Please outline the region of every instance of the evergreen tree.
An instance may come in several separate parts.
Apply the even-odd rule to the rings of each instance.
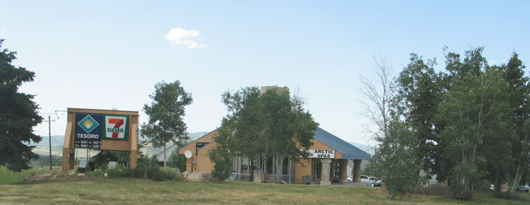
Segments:
[[[171,154],[167,162],[168,166],[172,167],[177,168],[181,171],[187,170],[186,169],[186,158],[183,154],[179,154],[179,151],[181,147],[180,145],[179,148],[175,149]]]
[[[29,146],[28,143],[36,143],[40,142],[42,138],[32,133],[33,127],[43,121],[42,117],[38,115],[38,105],[33,101],[34,95],[25,94],[18,91],[18,89],[24,82],[32,82],[36,74],[22,67],[17,67],[11,64],[16,58],[16,53],[2,48],[3,39],[0,39],[0,166],[6,166],[10,170],[20,172],[21,170],[30,168],[30,160],[38,158],[38,155],[31,151],[36,146]]]

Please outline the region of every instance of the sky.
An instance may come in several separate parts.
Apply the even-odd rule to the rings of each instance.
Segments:
[[[358,114],[362,111],[359,75],[371,76],[374,66],[374,55],[383,56],[392,67],[396,76],[409,62],[410,52],[437,61],[436,70],[444,71],[444,46],[448,46],[448,51],[463,54],[467,50],[484,46],[483,54],[491,65],[506,63],[515,50],[523,62],[530,62],[530,1],[274,1],[53,1],[16,1],[0,0],[0,38],[5,39],[2,47],[17,52],[17,59],[13,64],[35,72],[34,82],[24,83],[18,91],[35,95],[34,101],[40,106],[40,114],[47,119],[50,115],[52,135],[65,135],[67,108],[113,109],[139,111],[141,123],[149,118],[142,110],[144,104],[150,104],[155,83],[180,81],[185,90],[192,93],[193,103],[187,107],[184,119],[190,132],[208,132],[220,127],[222,117],[228,112],[221,100],[221,93],[251,86],[285,86],[297,91],[306,100],[306,107],[323,129],[349,142],[374,145],[361,125],[370,125],[368,120]],[[36,134],[48,136],[48,122],[44,122],[34,128]]]

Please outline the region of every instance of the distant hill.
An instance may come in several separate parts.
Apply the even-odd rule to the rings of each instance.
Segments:
[[[349,143],[366,152],[370,154],[373,154],[373,148],[371,146],[357,143],[353,142],[347,142]]]
[[[32,143],[29,145],[36,146],[33,150],[34,153],[42,155],[49,155],[49,137],[47,136],[42,136],[41,135],[42,139],[39,143]],[[62,156],[62,151],[64,140],[64,135],[54,135],[50,138],[52,139],[51,144],[52,142],[52,154],[54,155],[58,155]],[[163,148],[155,148],[151,146],[147,146],[144,150],[145,154],[149,156],[163,151]],[[209,132],[196,132],[194,133],[189,133],[190,138],[190,142],[195,140],[203,136]],[[145,139],[140,138],[140,142],[141,141]],[[171,142],[168,146],[172,146]],[[97,151],[93,151],[94,154]],[[76,149],[79,150],[83,150],[81,149]],[[91,154],[92,156],[92,151]]]
[[[54,135],[56,136],[52,136],[52,155],[58,155],[62,156],[62,148],[64,141],[64,136],[58,135]],[[45,155],[49,155],[49,140],[48,136],[41,136],[42,140],[37,144],[30,144],[33,145],[38,145],[33,151],[38,154]],[[164,148],[155,148],[149,145],[141,151],[148,156],[162,152]],[[361,144],[353,142],[347,142],[366,152],[372,155],[373,149],[368,145]],[[194,133],[189,133],[190,138],[190,142],[191,142],[209,133],[210,132],[196,132]],[[167,147],[173,145],[170,142]],[[96,154],[96,151],[92,152]],[[139,140],[144,140],[143,138]],[[82,150],[81,148],[77,150]]]

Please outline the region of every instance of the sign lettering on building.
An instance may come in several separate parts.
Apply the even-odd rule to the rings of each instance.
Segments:
[[[319,149],[310,149],[306,151],[308,152],[308,158],[335,158],[335,150]]]

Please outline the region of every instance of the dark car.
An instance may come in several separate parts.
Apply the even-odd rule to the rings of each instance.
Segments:
[[[367,186],[372,187],[381,187],[381,185],[383,182],[382,180],[378,180],[374,182],[367,183]]]

